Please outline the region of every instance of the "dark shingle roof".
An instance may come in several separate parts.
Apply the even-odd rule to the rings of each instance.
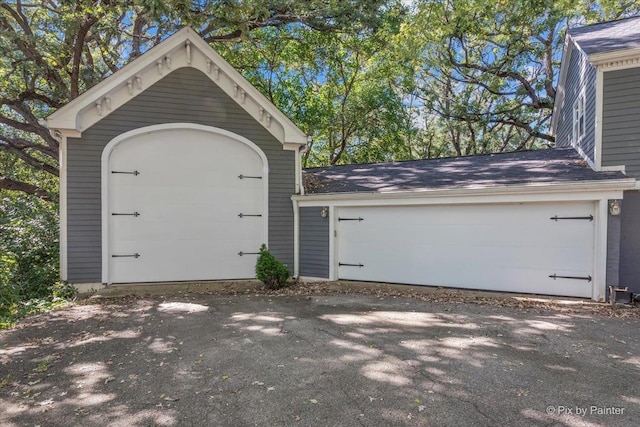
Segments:
[[[569,30],[569,34],[575,42],[587,55],[634,48],[640,47],[640,16],[600,23]]]
[[[627,178],[622,172],[594,172],[573,148],[551,149],[460,157],[364,164],[357,164],[304,169],[304,182],[307,193],[373,192],[389,192],[393,191],[441,189],[494,187],[507,185],[609,180]]]

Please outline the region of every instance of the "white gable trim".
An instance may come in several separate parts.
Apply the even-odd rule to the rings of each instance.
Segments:
[[[84,131],[157,82],[174,70],[184,67],[192,67],[201,71],[207,76],[281,143],[285,149],[296,150],[307,143],[307,136],[276,107],[243,77],[194,31],[188,27],[181,30],[58,110],[42,121],[54,133],[77,137]]]

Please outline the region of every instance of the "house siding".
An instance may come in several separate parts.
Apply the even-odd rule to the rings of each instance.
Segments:
[[[329,278],[329,218],[322,218],[321,213],[323,207],[305,207],[300,209],[300,266],[299,273],[301,276],[322,278]]]
[[[595,129],[596,103],[596,81],[597,73],[595,67],[591,65],[580,51],[573,48],[564,88],[563,104],[559,106],[558,111],[559,115],[556,130],[556,147],[572,147],[573,105],[583,89],[585,93],[585,135],[576,145],[587,157],[590,161],[594,163]]]
[[[170,123],[192,123],[222,128],[245,137],[253,142],[264,151],[269,163],[269,247],[272,253],[293,271],[293,211],[290,198],[295,192],[295,155],[293,151],[284,151],[280,142],[201,72],[192,68],[181,68],[173,72],[85,131],[80,138],[70,138],[67,142],[67,231],[68,279],[70,283],[101,282],[101,158],[104,147],[116,136],[131,130],[152,125]]]
[[[620,218],[621,222],[620,245],[619,276],[619,284],[624,287],[627,286],[635,293],[640,293],[640,191],[628,191],[624,193]]]
[[[610,71],[603,73],[603,105],[602,166],[611,166],[624,165],[626,173],[629,177],[640,178],[640,68],[630,68],[625,70]]]

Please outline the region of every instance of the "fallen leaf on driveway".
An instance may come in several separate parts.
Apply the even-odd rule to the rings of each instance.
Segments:
[[[314,399],[309,399],[309,402],[312,404],[317,404],[318,402],[318,400]]]

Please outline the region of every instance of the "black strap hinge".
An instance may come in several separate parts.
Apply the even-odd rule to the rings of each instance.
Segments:
[[[262,215],[260,214],[245,214],[241,213],[237,216],[241,218],[246,217],[262,217]]]
[[[555,280],[561,278],[567,279],[584,280],[590,282],[592,281],[592,277],[590,275],[586,276],[563,276],[555,274],[551,275],[549,275],[549,277],[554,279]]]
[[[112,258],[136,258],[136,259],[140,257],[140,255],[139,253],[135,253],[133,254],[115,255],[112,255]]]
[[[136,170],[132,171],[111,171],[112,174],[128,174],[132,175],[137,176],[141,173],[140,172]]]
[[[357,222],[363,221],[363,218],[360,217],[356,218],[344,218],[340,217],[339,216],[338,221],[359,221]]]
[[[260,253],[258,252],[245,252],[241,251],[237,254],[240,256],[249,255],[256,255]]]
[[[586,220],[593,221],[594,219],[593,215],[586,216],[580,217],[560,217],[557,215],[549,219],[553,220],[557,222],[559,220]]]
[[[112,213],[112,216],[132,216],[136,217],[140,216],[140,213],[138,212],[135,212],[131,213]]]
[[[364,265],[360,263],[356,264],[350,263],[339,263],[339,266],[350,266],[357,267],[361,268],[365,266]]]
[[[241,174],[237,177],[240,179],[262,179],[262,176],[249,176]]]

